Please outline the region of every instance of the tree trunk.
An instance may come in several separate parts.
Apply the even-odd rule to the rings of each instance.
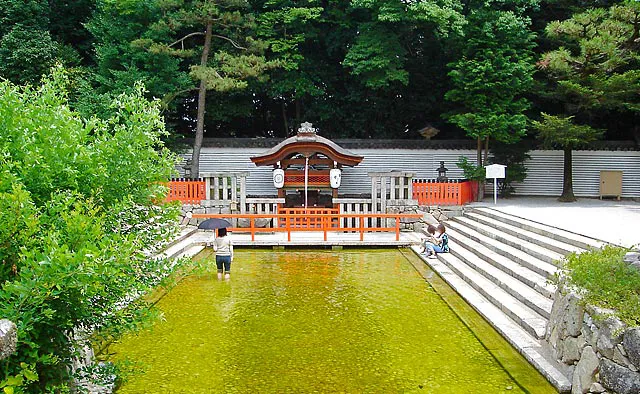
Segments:
[[[572,202],[576,201],[573,191],[572,178],[572,148],[564,148],[564,165],[563,186],[563,190],[562,194],[559,199],[559,201],[564,202]]]
[[[486,166],[487,161],[488,163],[489,145],[489,136],[487,136],[485,137],[484,146],[484,157],[483,162]]]
[[[299,127],[302,122],[301,121],[301,106],[300,99],[296,97],[295,100],[296,120],[296,127]]]
[[[281,105],[283,121],[285,133],[285,136],[283,137],[287,138],[289,135],[289,128],[287,116],[286,105],[286,101],[283,100],[282,104]]]
[[[199,165],[200,153],[203,141],[205,108],[206,104],[206,95],[207,91],[206,86],[206,82],[203,78],[200,82],[198,93],[197,124],[192,156],[192,164],[191,177],[195,179],[199,178]],[[200,63],[202,67],[206,67],[211,46],[212,32],[213,22],[209,21],[206,26],[205,39]]]
[[[482,139],[479,135],[477,138],[477,166],[482,168],[483,164],[482,156],[483,146],[483,141]],[[482,181],[478,181],[478,192],[476,197],[476,201],[482,201],[484,197],[485,185],[486,184]]]

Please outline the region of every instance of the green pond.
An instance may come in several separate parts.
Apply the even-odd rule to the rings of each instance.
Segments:
[[[230,280],[217,280],[211,251],[206,250],[196,257],[204,264],[211,262],[211,270],[186,277],[157,302],[163,316],[152,328],[124,338],[108,347],[110,360],[134,366],[135,371],[119,389],[118,393],[394,393],[554,393],[555,389],[409,250],[280,250],[237,250]]]

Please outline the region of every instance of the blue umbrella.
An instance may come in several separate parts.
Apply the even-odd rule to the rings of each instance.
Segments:
[[[198,228],[200,229],[204,229],[213,230],[215,229],[231,227],[231,223],[228,221],[224,219],[215,218],[211,218],[206,220],[205,220],[199,224]]]

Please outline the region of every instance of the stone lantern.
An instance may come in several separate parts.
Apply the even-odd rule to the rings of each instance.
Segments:
[[[447,182],[448,178],[447,179],[446,173],[448,170],[444,165],[444,161],[440,161],[440,167],[437,169],[438,173],[437,182]]]

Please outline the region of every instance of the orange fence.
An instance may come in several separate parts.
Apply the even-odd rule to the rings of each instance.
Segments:
[[[327,239],[327,233],[331,231],[348,232],[360,232],[360,241],[364,241],[364,232],[395,232],[396,238],[399,242],[400,226],[401,219],[415,219],[422,218],[422,214],[193,214],[192,218],[221,218],[225,219],[242,218],[249,219],[250,224],[248,228],[228,228],[229,231],[244,232],[249,232],[251,235],[251,240],[254,241],[256,233],[263,232],[271,233],[276,232],[286,232],[288,236],[288,241],[291,241],[291,233],[309,231],[323,232],[325,242]],[[266,228],[261,228],[255,227],[255,220],[253,220],[259,218],[275,218],[279,223],[284,221],[284,227]],[[395,223],[393,227],[369,227],[365,226],[365,218],[386,219],[393,219]],[[339,223],[341,218],[357,218],[358,225],[350,227],[334,227],[335,220]],[[310,227],[304,226],[307,220],[314,225]],[[297,223],[299,226],[292,226],[291,223]],[[321,227],[314,227],[319,223]],[[384,223],[384,219],[380,222]]]
[[[197,180],[172,180],[167,185],[169,188],[169,192],[166,201],[180,201],[186,204],[199,204],[206,198],[205,181]]]
[[[467,181],[437,182],[430,180],[413,180],[412,189],[413,187],[413,199],[418,200],[419,205],[462,205],[475,200],[478,192],[478,183],[475,181]]]
[[[324,224],[323,220],[325,220],[323,215],[329,215],[330,219],[328,225],[335,228],[339,227],[339,220],[335,215],[339,214],[339,209],[329,208],[279,208],[278,213],[282,215],[289,215],[281,218],[278,222],[278,227],[287,227],[287,220],[289,221],[288,226],[293,228],[298,227],[303,227],[321,229]]]

